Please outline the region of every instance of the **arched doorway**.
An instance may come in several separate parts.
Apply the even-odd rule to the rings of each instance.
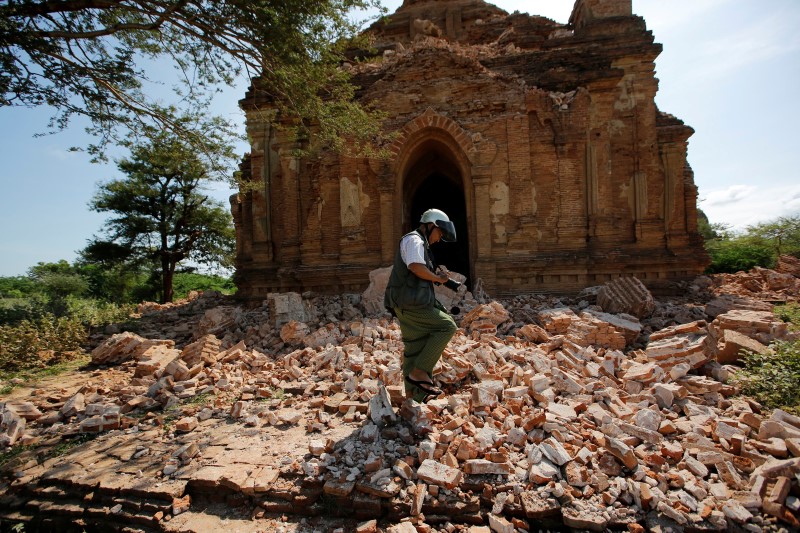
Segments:
[[[404,197],[404,232],[410,231],[417,227],[422,213],[428,209],[435,208],[444,211],[450,218],[456,227],[457,243],[439,243],[431,248],[437,264],[444,265],[451,271],[461,273],[467,277],[467,286],[471,287],[471,274],[469,249],[468,220],[463,177],[459,168],[449,155],[445,147],[432,141],[417,148],[417,159],[409,166],[404,181],[403,193]]]

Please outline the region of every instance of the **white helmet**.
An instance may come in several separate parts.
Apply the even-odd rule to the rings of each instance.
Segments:
[[[456,242],[456,231],[454,225],[443,211],[436,209],[429,209],[422,214],[420,221],[420,223],[432,223],[442,231],[442,240],[446,242]]]

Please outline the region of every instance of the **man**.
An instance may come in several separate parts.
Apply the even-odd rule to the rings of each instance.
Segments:
[[[402,238],[396,255],[384,298],[384,304],[398,319],[404,343],[404,352],[402,368],[407,394],[417,401],[424,402],[427,398],[439,395],[443,392],[432,383],[432,372],[444,349],[457,329],[455,322],[435,296],[433,283],[440,283],[454,290],[461,284],[449,279],[446,269],[437,269],[430,253],[430,246],[440,241],[456,242],[455,227],[446,214],[438,209],[429,209],[422,214],[419,227]]]

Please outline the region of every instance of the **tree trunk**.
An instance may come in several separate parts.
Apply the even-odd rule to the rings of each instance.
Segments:
[[[162,299],[161,303],[168,303],[173,301],[173,281],[175,266],[175,264],[167,259],[162,259]]]

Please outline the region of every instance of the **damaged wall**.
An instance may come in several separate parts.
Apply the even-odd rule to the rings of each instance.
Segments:
[[[387,111],[386,131],[396,132],[387,161],[350,158],[329,153],[297,158],[297,142],[275,126],[266,97],[253,86],[242,102],[252,149],[241,165],[245,178],[253,182],[252,189],[231,197],[237,232],[237,280],[242,298],[261,299],[272,291],[361,291],[368,285],[370,270],[391,264],[399,238],[414,226],[424,208],[443,208],[455,221],[460,242],[438,246],[438,260],[495,295],[529,292],[567,293],[620,276],[637,276],[652,290],[666,289],[672,281],[689,279],[702,272],[708,261],[697,228],[697,190],[686,157],[688,139],[694,131],[676,118],[658,110],[654,100],[658,86],[654,61],[661,50],[642,19],[632,13],[630,0],[578,0],[567,26],[538,16],[507,12],[479,0],[407,0],[391,17],[372,26],[377,54],[368,61],[345,65],[353,74],[359,100]]]

